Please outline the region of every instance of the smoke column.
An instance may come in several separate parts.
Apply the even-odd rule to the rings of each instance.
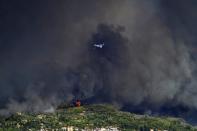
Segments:
[[[195,0],[186,1],[182,0],[176,0],[172,1],[168,0],[107,0],[109,1],[101,0],[71,1],[67,0],[51,1],[40,1],[36,0],[27,2],[23,0],[17,1],[0,1],[0,26],[1,30],[0,37],[0,98],[1,114],[7,114],[18,111],[26,111],[35,112],[46,111],[54,108],[63,101],[68,102],[78,98],[88,102],[103,103],[110,103],[115,105],[122,109],[139,113],[147,113],[179,116],[185,118],[191,122],[197,122],[194,115],[197,109],[196,66],[196,22],[196,6],[197,4]]]

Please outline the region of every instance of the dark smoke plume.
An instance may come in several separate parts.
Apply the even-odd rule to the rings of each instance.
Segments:
[[[125,110],[141,113],[171,115],[183,117],[192,122],[196,122],[195,118],[187,119],[194,115],[197,109],[196,66],[196,33],[196,5],[194,0],[187,1],[181,0],[176,0],[172,1],[168,0],[102,0],[71,1],[67,0],[51,1],[40,1],[36,0],[27,2],[22,0],[18,1],[2,1],[0,4],[1,15],[0,13],[0,26],[3,32],[0,33],[0,98],[1,114],[8,114],[18,111],[41,112],[53,111],[55,107],[63,101],[69,102],[75,99],[80,99],[90,103],[92,102],[103,103],[111,103]],[[95,46],[103,43],[102,47]]]

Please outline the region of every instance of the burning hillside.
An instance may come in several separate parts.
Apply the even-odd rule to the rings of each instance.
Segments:
[[[6,118],[1,116],[0,123],[0,131],[22,131],[20,130],[29,131],[51,131],[55,130],[62,131],[70,131],[74,130],[89,131],[129,131],[133,130],[138,131],[149,131],[155,130],[160,131],[158,130],[165,131],[197,131],[197,130],[180,119],[171,118],[167,117],[153,117],[141,115],[132,114],[127,112],[122,112],[117,110],[113,107],[108,105],[90,105],[86,106],[74,107],[62,108],[57,110],[53,113],[42,113],[38,114],[26,113],[17,113]]]

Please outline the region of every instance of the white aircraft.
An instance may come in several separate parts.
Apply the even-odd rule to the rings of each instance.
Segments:
[[[100,44],[94,44],[95,47],[99,48],[103,48],[104,44],[104,42]]]

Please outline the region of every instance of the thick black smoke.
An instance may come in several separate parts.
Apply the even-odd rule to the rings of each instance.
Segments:
[[[196,68],[196,26],[196,0],[185,1],[183,0],[149,0],[98,0],[75,1],[63,0],[55,1],[49,0],[40,1],[36,0],[32,1],[1,1],[0,3],[0,26],[1,30],[0,37],[0,98],[1,114],[5,114],[20,111],[29,111],[33,112],[46,111],[52,111],[60,103],[64,101],[70,102],[74,99],[81,99],[87,102],[110,103],[115,105],[125,110],[141,113],[171,115],[183,117],[192,122],[197,122],[195,115],[197,107]]]

